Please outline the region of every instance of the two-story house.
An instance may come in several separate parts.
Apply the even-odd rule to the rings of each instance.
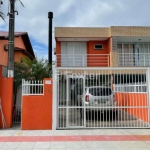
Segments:
[[[149,127],[148,120],[149,108],[148,104],[149,98],[149,78],[150,70],[149,72],[150,60],[150,27],[128,26],[112,26],[110,27],[95,27],[91,28],[83,27],[56,27],[55,31],[56,49],[55,47],[56,63],[57,77],[57,99],[58,111],[59,115],[58,122],[58,127],[62,128],[69,127],[104,127]],[[113,100],[112,105],[108,101],[107,97],[113,93]],[[105,116],[108,122],[98,119],[98,115],[101,119]],[[110,121],[110,120],[114,116],[116,117]],[[90,117],[92,120],[88,121]]]
[[[34,59],[35,57],[31,43],[27,32],[15,32],[14,45],[14,61],[16,61],[20,60],[20,58],[25,56],[31,58],[29,59]],[[7,66],[8,60],[8,32],[5,32],[1,31],[0,34],[0,65],[5,66]]]
[[[91,68],[91,70],[96,67],[121,67],[119,68],[126,67],[150,67],[150,27],[138,26],[112,26],[110,27],[97,27],[99,28],[93,27],[94,28],[88,27],[55,27],[55,34],[56,46],[55,50],[56,60],[56,67],[62,67],[75,68],[82,67],[86,67]],[[125,72],[117,73],[114,74],[114,83],[118,84],[119,83],[145,82],[145,78],[146,74],[142,72],[133,70],[133,73],[129,73]],[[111,81],[111,72],[109,72],[107,77],[106,72],[104,78],[103,75],[99,75],[100,80],[107,80]],[[75,84],[73,80],[70,80],[71,84]],[[87,71],[87,75],[89,74]]]
[[[55,30],[56,47],[55,52],[57,59],[57,66],[75,67],[79,67],[83,66],[88,67],[97,67],[95,66],[101,67],[105,66],[112,67],[122,67],[127,66],[125,67],[142,66],[149,66],[150,64],[149,56],[150,46],[150,27],[141,27],[135,26],[131,27],[117,26],[111,26],[113,27],[97,28],[87,28],[81,27],[83,28],[75,27],[56,27]]]

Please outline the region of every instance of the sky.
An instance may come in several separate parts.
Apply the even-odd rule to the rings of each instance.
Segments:
[[[28,32],[29,37],[35,54],[38,58],[43,58],[48,59],[48,27],[49,23],[48,16],[48,12],[53,12],[53,50],[56,46],[54,37],[55,31],[55,27],[98,27],[121,26],[150,26],[150,10],[149,12],[150,4],[150,0],[40,0],[21,0],[25,7],[24,7],[17,1],[16,1],[15,7],[19,14],[15,16],[15,32]],[[0,31],[8,31],[9,19],[7,15],[10,7],[9,6],[8,0],[3,0],[3,5],[1,8],[5,15],[5,22],[0,19]],[[55,60],[55,56],[53,54],[53,60]]]

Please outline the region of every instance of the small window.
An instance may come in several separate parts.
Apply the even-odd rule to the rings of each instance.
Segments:
[[[95,44],[94,47],[94,49],[98,50],[102,50],[103,49],[103,45],[101,44]]]

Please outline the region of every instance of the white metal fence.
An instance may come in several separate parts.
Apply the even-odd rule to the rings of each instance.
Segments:
[[[150,74],[150,70],[147,68],[98,68],[80,67],[78,68],[56,67],[54,71],[58,73],[53,75],[53,82],[54,86],[53,91],[53,106],[54,119],[56,122],[56,129],[81,128],[150,128],[150,120],[149,116],[150,108],[150,90],[149,86],[150,80],[149,81]],[[116,86],[113,92],[113,84],[117,85]],[[56,115],[57,116],[56,121],[55,119]]]
[[[114,84],[114,92],[123,92],[138,93],[146,93],[147,91],[147,83],[137,83],[135,84],[120,84],[120,85],[118,84]]]
[[[85,54],[87,55],[79,54],[74,54],[72,55],[68,54],[64,54],[66,55],[60,54],[62,55],[56,55],[56,61],[57,59],[56,64],[57,66],[70,67],[81,67],[79,66],[86,67],[96,66],[99,67],[97,66],[101,67],[100,66],[104,67],[109,66],[109,63],[110,55],[106,54]]]
[[[40,80],[36,81],[31,80],[33,81],[25,81],[23,78],[22,83],[22,95],[43,95],[44,93],[44,85],[43,81],[38,81]]]

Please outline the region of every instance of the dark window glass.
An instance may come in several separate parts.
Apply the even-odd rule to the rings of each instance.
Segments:
[[[112,94],[112,92],[110,88],[90,88],[89,91],[90,94],[94,96],[108,96]]]
[[[103,49],[103,45],[101,44],[95,44],[94,47],[94,49],[100,50]]]

